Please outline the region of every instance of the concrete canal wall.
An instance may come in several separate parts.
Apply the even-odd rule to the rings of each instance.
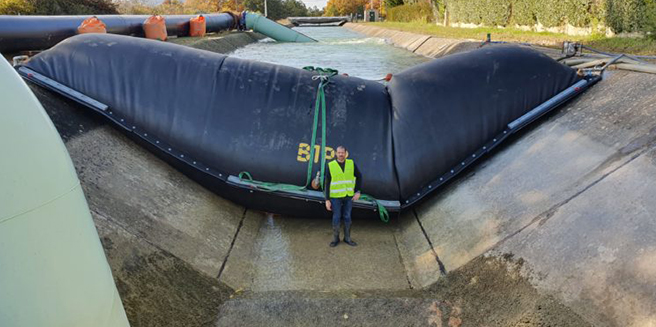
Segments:
[[[656,174],[655,154],[656,76],[608,70],[604,80],[582,95],[503,146],[474,168],[402,217],[398,236],[401,252],[412,280],[425,287],[438,282],[440,275],[435,273],[435,264],[426,258],[433,256],[447,272],[470,269],[467,264],[480,257],[519,260],[522,264],[521,272],[541,293],[551,294],[595,326],[656,326],[656,236],[656,207],[651,199],[656,193],[652,180]],[[422,55],[437,57],[478,47],[480,42],[444,39],[359,24],[347,24],[346,27],[370,36],[385,38],[398,46]],[[430,241],[430,250],[418,235],[421,229]]]

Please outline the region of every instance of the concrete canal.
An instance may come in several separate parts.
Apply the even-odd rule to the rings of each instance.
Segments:
[[[135,143],[98,116],[37,86],[30,85],[57,127],[74,162],[126,310],[132,326],[654,326],[656,268],[655,205],[650,194],[656,193],[653,183],[648,183],[656,174],[653,119],[656,114],[656,80],[653,75],[611,71],[604,81],[511,140],[415,207],[392,217],[389,223],[368,219],[355,220],[352,235],[360,246],[330,248],[331,221],[320,217],[287,217],[250,210],[211,193]],[[342,73],[369,79],[379,79],[430,59],[389,44],[385,39],[361,35],[345,27],[298,28],[321,43],[278,44],[251,33],[232,33],[200,40],[173,40],[185,45],[229,53],[237,57],[297,67],[312,66],[336,68]]]

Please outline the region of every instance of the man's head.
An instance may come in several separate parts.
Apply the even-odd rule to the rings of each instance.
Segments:
[[[339,163],[343,163],[345,161],[347,152],[345,147],[341,145],[337,147],[336,152],[336,156],[337,160]]]

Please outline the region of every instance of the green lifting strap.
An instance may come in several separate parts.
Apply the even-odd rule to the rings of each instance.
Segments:
[[[321,158],[320,181],[321,190],[323,187],[326,162],[325,158],[326,138],[326,107],[325,88],[330,82],[330,78],[338,74],[337,70],[329,68],[324,68],[309,66],[302,68],[305,70],[317,72],[318,75],[313,76],[313,80],[320,80],[315,103],[315,109],[312,132],[310,157],[308,163],[306,181],[305,185],[301,186],[281,183],[266,182],[254,180],[251,174],[246,171],[240,172],[238,176],[240,180],[245,180],[254,185],[259,190],[267,192],[284,191],[301,191],[307,189],[312,180],[313,160],[315,156],[315,147],[319,117],[321,113],[321,121],[322,131],[320,153]],[[361,199],[367,201],[371,201],[377,206],[380,218],[384,222],[389,222],[389,215],[385,207],[378,202],[374,197],[365,194],[361,194]]]

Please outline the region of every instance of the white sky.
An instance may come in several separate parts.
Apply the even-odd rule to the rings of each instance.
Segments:
[[[319,8],[322,8],[326,6],[327,2],[327,0],[300,0],[305,3],[308,8],[315,6]]]

